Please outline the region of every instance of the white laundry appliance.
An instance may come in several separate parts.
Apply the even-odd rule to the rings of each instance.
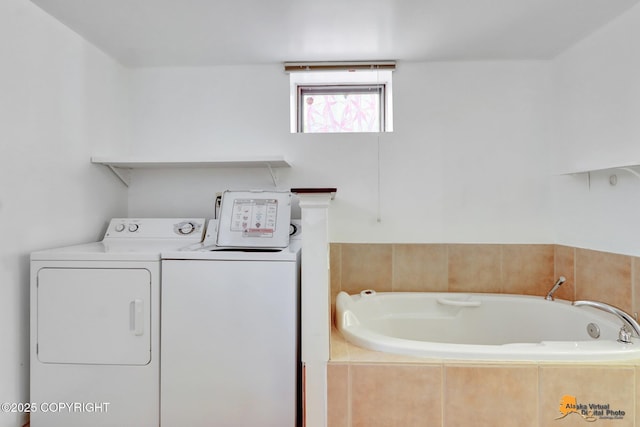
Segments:
[[[290,193],[229,192],[223,195],[219,225],[210,223],[203,247],[195,251],[163,252],[162,256],[161,407],[161,427],[293,427],[301,425],[301,368],[299,344],[299,307],[301,242],[299,225],[290,226]],[[289,239],[290,230],[295,231]]]
[[[159,427],[160,368],[160,251],[174,250],[202,241],[205,225],[205,219],[120,219],[111,219],[103,241],[31,253],[31,290],[30,400],[33,404],[30,418],[32,427]]]

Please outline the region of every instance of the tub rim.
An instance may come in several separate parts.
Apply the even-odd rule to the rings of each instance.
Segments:
[[[350,295],[342,290],[336,297],[335,324],[338,331],[348,343],[373,351],[430,359],[440,359],[460,361],[543,362],[596,362],[640,360],[640,339],[633,337],[631,343],[627,344],[611,340],[589,341],[542,341],[538,343],[514,343],[490,345],[472,344],[457,344],[419,341],[393,337],[372,331],[362,326],[348,306],[364,298],[380,296],[398,295],[407,296],[413,294],[472,296],[496,297],[503,298],[544,299],[543,297],[528,295],[468,292],[379,292],[366,290],[358,294]],[[556,304],[571,305],[570,301],[557,299],[547,303]],[[345,323],[345,316],[354,317]]]

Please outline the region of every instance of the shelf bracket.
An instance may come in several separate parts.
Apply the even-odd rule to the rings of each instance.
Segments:
[[[272,167],[270,163],[266,163],[266,165],[271,176],[274,185],[277,189],[278,185],[278,180],[275,172]]]
[[[616,168],[616,169],[625,171],[630,173],[639,179],[640,179],[640,173],[639,173],[630,167],[620,167]]]
[[[109,164],[104,164],[113,172],[111,173],[115,174],[126,187],[129,187],[130,183],[130,177],[131,173],[130,169],[126,168],[120,168]]]

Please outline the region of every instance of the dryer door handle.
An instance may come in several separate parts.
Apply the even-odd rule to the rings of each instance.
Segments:
[[[130,329],[134,335],[139,336],[144,335],[144,301],[141,299],[136,299],[130,302]]]

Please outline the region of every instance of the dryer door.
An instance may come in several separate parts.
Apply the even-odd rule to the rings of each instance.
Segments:
[[[116,365],[144,365],[149,363],[151,356],[150,322],[151,282],[151,273],[145,269],[44,268],[38,271],[37,304],[37,324],[38,358],[43,363],[101,364]]]

